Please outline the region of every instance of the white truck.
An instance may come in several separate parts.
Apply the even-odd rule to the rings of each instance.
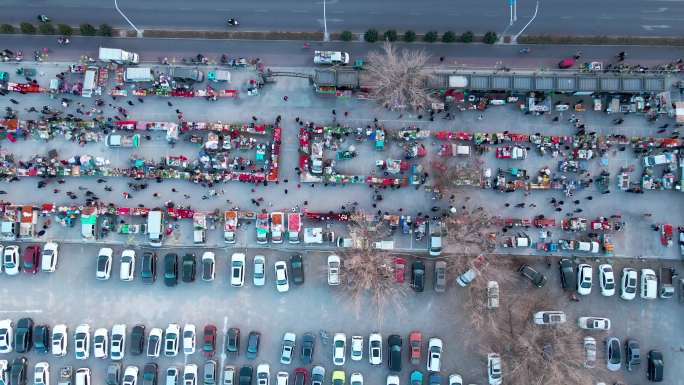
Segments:
[[[195,212],[193,215],[193,240],[194,244],[202,244],[206,242],[206,237],[207,223],[206,214],[204,213]]]
[[[121,49],[113,48],[109,48],[99,47],[99,60],[106,62],[114,62],[120,64],[139,64],[139,57],[137,53],[129,52],[125,51]]]
[[[314,51],[314,64],[331,65],[339,65],[337,64],[346,65],[349,63],[349,54],[345,52],[335,51]]]
[[[112,133],[107,136],[105,142],[106,147],[128,147],[137,148],[140,146],[141,136],[140,134],[127,135],[127,134]]]

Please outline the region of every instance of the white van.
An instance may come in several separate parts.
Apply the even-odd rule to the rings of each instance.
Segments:
[[[657,299],[657,279],[655,271],[651,269],[641,269],[641,290],[640,294],[641,298],[646,299]]]
[[[81,96],[88,98],[91,97],[96,86],[96,71],[89,69],[85,71],[84,79],[81,94]]]
[[[90,369],[88,368],[80,368],[76,370],[75,377],[75,385],[90,385],[91,373]]]
[[[163,214],[161,210],[153,210],[148,213],[147,224],[147,229],[149,238],[149,242],[150,246],[155,247],[161,247],[163,239]]]

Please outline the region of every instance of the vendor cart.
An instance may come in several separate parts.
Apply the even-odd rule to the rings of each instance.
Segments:
[[[224,211],[224,240],[226,243],[233,244],[236,242],[236,233],[238,222],[238,211]]]
[[[673,232],[673,228],[672,224],[663,224],[661,227],[661,244],[666,247],[671,247],[672,245]]]

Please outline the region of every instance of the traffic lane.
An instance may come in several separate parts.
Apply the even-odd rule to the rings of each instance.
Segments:
[[[462,342],[468,328],[453,328],[452,324],[465,325],[467,314],[453,310],[463,303],[463,291],[450,278],[446,294],[435,294],[432,290],[433,263],[428,262],[426,292],[412,293],[405,282],[406,296],[400,300],[404,307],[401,311],[387,310],[381,319],[376,308],[366,297],[357,308],[339,287],[328,287],[325,266],[328,253],[304,253],[305,283],[298,287],[291,283],[289,293],[278,293],[274,287],[273,266],[276,260],[287,260],[292,253],[267,250],[224,249],[216,250],[216,281],[209,283],[198,280],[193,283],[180,283],[172,289],[162,285],[163,255],[171,250],[181,256],[186,252],[196,252],[198,259],[201,253],[190,248],[159,249],[158,281],[152,285],[142,285],[137,271],[134,282],[122,282],[118,279],[121,247],[114,247],[114,262],[110,281],[95,281],[97,245],[62,245],[61,256],[56,273],[8,277],[0,303],[0,316],[15,319],[30,315],[37,324],[66,323],[72,332],[78,324],[89,323],[92,329],[111,326],[116,323],[127,323],[129,332],[135,324],[145,324],[148,333],[153,326],[165,329],[169,323],[194,323],[200,334],[204,324],[214,324],[221,331],[238,326],[242,331],[241,355],[236,359],[229,359],[225,362],[238,365],[269,362],[273,372],[301,366],[298,347],[293,365],[282,366],[278,363],[283,332],[294,331],[300,339],[306,331],[317,335],[314,362],[325,366],[329,374],[333,369],[330,342],[324,346],[317,331],[326,330],[331,338],[335,332],[345,332],[349,341],[352,335],[368,336],[371,332],[381,332],[384,338],[393,333],[403,335],[405,347],[411,330],[422,330],[425,339],[436,335],[444,340],[445,350],[443,365],[445,372],[458,372],[469,378],[480,377],[484,370],[484,359],[470,353]],[[44,357],[33,352],[27,355],[32,365],[41,360],[48,360],[54,369],[69,363],[76,367],[89,366],[95,371],[96,378],[104,374],[108,360],[73,361],[71,339],[68,358]],[[247,252],[245,288],[229,287],[229,257],[234,252]],[[386,366],[371,368],[364,354],[364,360],[356,363],[348,358],[344,371],[361,371],[370,383],[381,384],[387,373]],[[267,262],[267,278],[265,287],[256,287],[252,284],[253,256],[257,254],[265,255]],[[154,360],[163,370],[169,365],[183,365],[185,357],[151,359],[131,356],[129,349],[126,353],[125,364],[141,365]],[[262,332],[258,360],[248,362],[244,356],[247,334],[252,330]],[[198,352],[186,361],[201,364],[203,360]],[[404,376],[412,368],[404,354]],[[216,342],[223,347],[223,332]],[[142,254],[144,248],[137,248],[138,260]],[[31,314],[26,310],[41,310]]]

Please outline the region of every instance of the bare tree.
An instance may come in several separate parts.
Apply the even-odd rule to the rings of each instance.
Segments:
[[[442,222],[446,231],[446,239],[452,253],[458,255],[477,255],[483,253],[490,253],[494,251],[496,246],[496,232],[492,229],[493,219],[481,208],[470,209],[459,207],[453,207],[449,214],[445,216]]]
[[[435,99],[426,87],[435,75],[425,69],[430,56],[423,50],[415,50],[403,49],[399,52],[391,43],[387,42],[383,45],[383,50],[370,52],[365,70],[362,74],[366,83],[372,86],[371,96],[381,104],[392,109],[400,109],[425,110],[430,108]]]

